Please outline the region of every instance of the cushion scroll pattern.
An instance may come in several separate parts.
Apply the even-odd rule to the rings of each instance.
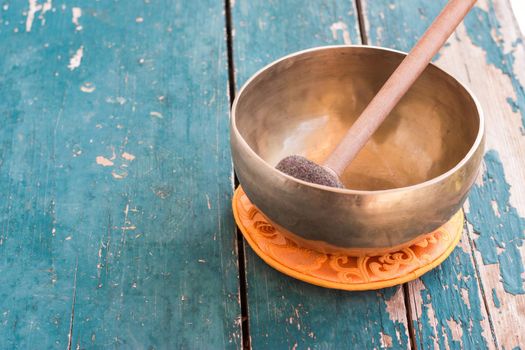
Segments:
[[[272,266],[280,265],[316,280],[347,284],[364,284],[395,279],[412,273],[439,258],[450,248],[452,244],[456,245],[463,226],[463,214],[460,210],[444,225],[438,229],[405,247],[397,248],[389,252],[378,253],[367,249],[359,250],[359,255],[354,252],[348,255],[343,252],[331,253],[306,247],[290,233],[283,229],[278,228],[253,205],[240,186],[234,197],[236,220],[244,235],[253,248],[254,244],[266,257],[260,256]]]

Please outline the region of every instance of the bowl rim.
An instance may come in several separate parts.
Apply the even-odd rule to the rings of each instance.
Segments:
[[[270,68],[290,58],[313,52],[326,50],[350,48],[370,49],[395,53],[406,56],[408,53],[399,50],[371,45],[331,45],[314,47],[307,49],[291,53],[271,62],[260,69],[249,78],[242,86],[237,93],[233,102],[230,113],[231,130],[235,135],[238,141],[247,149],[249,153],[277,176],[281,176],[289,180],[305,186],[341,194],[366,195],[391,194],[424,188],[440,182],[453,174],[467,163],[478,149],[483,141],[485,130],[485,120],[483,110],[480,103],[471,90],[456,78],[432,62],[428,64],[449,77],[465,90],[473,101],[477,111],[479,120],[478,132],[472,145],[467,153],[455,166],[444,173],[438,176],[417,184],[389,189],[377,190],[360,190],[344,188],[338,188],[322,185],[310,183],[293,177],[282,172],[271,166],[252,149],[245,140],[237,128],[236,121],[236,112],[238,103],[244,92],[252,82]]]

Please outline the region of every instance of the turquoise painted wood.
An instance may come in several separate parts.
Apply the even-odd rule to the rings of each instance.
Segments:
[[[233,178],[228,140],[228,70],[224,5],[222,1],[143,0],[94,2],[41,0],[5,1],[0,6],[0,329],[0,348],[135,348],[158,349],[187,348],[238,348],[242,347],[240,297],[235,232],[230,206]],[[524,208],[514,206],[517,182],[510,177],[524,163],[510,164],[503,151],[520,156],[516,141],[506,149],[489,137],[484,172],[470,195],[467,217],[473,231],[463,236],[463,243],[443,265],[407,286],[372,292],[350,293],[319,288],[289,278],[268,267],[245,245],[245,266],[249,332],[245,332],[253,348],[451,348],[512,348],[521,346],[509,314],[519,321],[524,292],[522,249],[525,231]],[[266,1],[230,0],[233,23],[233,56],[237,89],[258,69],[283,55],[312,46],[360,42],[356,8],[352,1]],[[483,52],[487,71],[492,69],[508,79],[498,99],[519,116],[512,138],[521,138],[525,127],[525,91],[515,68],[521,40],[506,43],[494,1],[481,0],[456,38]],[[446,1],[396,0],[361,1],[368,43],[408,50]],[[408,292],[407,306],[402,292]]]
[[[239,348],[241,342],[238,273],[234,227],[230,207],[233,182],[228,140],[227,54],[223,5],[221,1],[78,1],[4,1],[0,10],[0,251],[0,349],[91,348],[162,349],[195,348]]]
[[[498,264],[499,274],[496,278],[501,293],[506,294],[507,301],[524,293],[523,266],[524,259],[520,251],[523,244],[525,228],[525,220],[510,202],[511,188],[506,178],[510,170],[504,168],[498,152],[491,148],[509,142],[502,139],[492,139],[490,132],[487,141],[488,147],[481,182],[474,185],[467,208],[467,218],[474,230],[474,234],[464,235],[463,239],[470,240],[467,251],[456,249],[449,259],[437,269],[422,277],[424,288],[419,296],[411,294],[411,300],[422,300],[423,315],[413,315],[412,323],[415,329],[416,343],[422,348],[433,348],[436,343],[439,347],[458,348],[498,348],[504,343],[523,346],[514,340],[517,330],[504,323],[495,322],[492,315],[502,311],[497,311],[502,305],[495,288],[487,289],[482,284],[491,285],[490,276],[485,266]],[[470,59],[469,50],[482,49],[486,59],[486,64],[483,71],[469,72],[469,63],[465,62],[466,77],[470,74],[484,74],[487,78],[482,82],[490,81],[490,70],[495,68],[508,79],[507,90],[491,90],[488,94],[496,94],[495,100],[501,100],[503,104],[508,103],[515,112],[521,113],[522,123],[525,109],[524,90],[513,67],[515,59],[513,50],[508,50],[499,30],[503,24],[498,22],[493,1],[481,1],[464,20],[465,37],[456,33],[456,41],[465,47],[462,57],[466,60]],[[368,36],[371,44],[385,46],[407,51],[447,1],[411,1],[366,1],[365,14],[369,29]],[[512,313],[515,318],[523,317],[523,311],[507,305],[506,313]],[[502,115],[508,120],[500,120],[491,125],[513,124],[511,115]],[[507,134],[508,139],[524,137],[517,126],[512,134]],[[519,150],[503,145],[506,152],[519,154]],[[521,170],[524,165],[522,159],[518,164],[509,164]],[[482,266],[477,266],[476,254],[480,254]],[[477,90],[489,90],[493,87],[479,86]],[[506,91],[513,91],[513,97],[505,96]],[[483,106],[488,111],[487,101],[481,101]],[[487,323],[489,317],[490,330],[484,328]],[[460,330],[459,335],[451,326]],[[486,115],[489,119],[497,116]],[[469,78],[466,84],[472,84]],[[485,317],[483,309],[488,313]]]
[[[525,294],[524,259],[521,255],[519,249],[523,244],[525,237],[525,217],[521,216],[510,202],[510,188],[500,156],[496,150],[489,150],[485,157],[486,170],[483,176],[483,185],[476,186],[471,196],[472,207],[468,218],[480,236],[476,241],[476,245],[481,254],[485,264],[499,263],[499,274],[502,279],[505,292],[514,295]],[[478,8],[474,9],[472,15],[467,18],[466,25],[467,33],[473,44],[483,49],[486,54],[487,64],[496,68],[502,73],[509,78],[515,97],[506,97],[507,102],[515,112],[520,113],[522,124],[520,131],[523,138],[525,125],[525,89],[518,79],[514,70],[515,55],[512,51],[508,52],[503,48],[504,43],[495,40],[490,33],[499,29],[501,25],[495,15],[493,3],[489,2],[489,11]],[[500,210],[497,214],[492,207],[494,201]],[[502,252],[498,253],[496,248],[502,248]]]
[[[426,288],[420,291],[423,302],[423,313],[419,315],[412,315],[412,319],[417,345],[423,349],[433,349],[435,342],[441,348],[459,349],[463,347],[480,349],[487,348],[492,339],[485,339],[481,323],[482,317],[481,310],[484,306],[478,295],[479,286],[474,265],[471,261],[471,253],[457,248],[446,261],[436,269],[428,273],[420,278]],[[446,1],[439,1],[429,2],[413,0],[409,1],[366,1],[366,15],[369,25],[369,44],[383,46],[408,51],[443,7]],[[459,325],[464,330],[460,339],[454,339],[451,328],[451,321]],[[434,316],[438,322],[435,329],[431,320]],[[463,290],[468,294],[467,299],[462,296]],[[432,309],[435,315],[429,315]],[[459,279],[458,276],[467,276]]]
[[[320,348],[325,349],[370,349],[390,346],[403,349],[409,346],[402,290],[398,287],[376,292],[351,293],[324,289],[289,278],[272,269],[256,256],[250,248],[246,247],[247,296],[251,345],[256,349],[292,349]],[[349,43],[360,44],[356,11],[351,1],[260,1],[236,0],[232,8],[234,36],[233,48],[237,87],[241,86],[253,73],[275,59],[298,50],[323,45]]]

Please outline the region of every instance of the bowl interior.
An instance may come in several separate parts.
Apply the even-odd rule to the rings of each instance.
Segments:
[[[339,47],[305,52],[287,58],[272,65],[253,78],[242,91],[237,103],[235,121],[239,133],[253,151],[271,166],[275,166],[285,155],[298,154],[320,163],[326,158],[374,95],[401,61],[405,54],[383,49],[366,47]],[[423,74],[404,97],[341,177],[347,188],[359,190],[380,190],[404,187],[424,182],[440,175],[451,169],[464,158],[474,143],[480,128],[478,110],[470,94],[453,78],[433,65],[429,65]]]

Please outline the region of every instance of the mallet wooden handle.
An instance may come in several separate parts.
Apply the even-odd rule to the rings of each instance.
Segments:
[[[450,0],[445,7],[417,43],[367,106],[336,148],[322,165],[332,170],[339,176],[343,173],[346,168],[364,146],[372,135],[424,70],[432,58],[436,54],[476,2],[476,0]]]

